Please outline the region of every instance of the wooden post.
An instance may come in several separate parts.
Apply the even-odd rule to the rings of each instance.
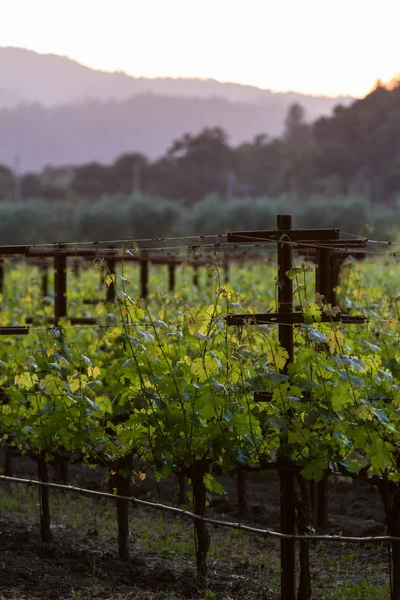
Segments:
[[[230,279],[229,266],[229,261],[227,253],[226,254],[225,252],[223,261],[224,279],[224,283],[229,283]]]
[[[397,489],[392,496],[391,503],[387,512],[387,519],[389,532],[391,536],[398,537],[400,536],[400,489]],[[391,555],[393,567],[393,579],[390,600],[400,600],[400,543],[392,540],[391,545]]]
[[[293,250],[287,237],[278,242],[278,313],[284,315],[293,312],[293,284],[291,279],[285,274],[292,268]],[[285,465],[286,461],[282,460],[282,467],[279,472],[280,480],[280,499],[281,531],[286,534],[295,535],[295,475],[293,470]],[[295,539],[281,539],[281,596],[283,600],[296,600],[295,550]],[[293,362],[293,327],[289,325],[279,325],[279,338],[280,344],[287,352],[289,357],[284,370],[287,372],[287,365]],[[277,220],[277,230],[290,230],[292,226],[292,215],[278,215]]]
[[[292,268],[293,256],[293,250],[287,238],[278,243],[278,277],[279,281],[278,286],[278,314],[285,314],[293,312],[293,281],[285,274]],[[287,365],[293,362],[293,330],[291,326],[285,325],[279,325],[279,340],[282,347],[285,348],[289,356],[285,369],[287,371]],[[278,230],[291,230],[292,219],[291,215],[278,215],[277,219],[278,225]]]
[[[0,293],[3,293],[4,283],[4,265],[3,260],[4,259],[0,258]]]
[[[310,600],[312,595],[311,584],[309,542],[305,540],[301,540],[299,544],[300,549],[299,554],[300,571],[299,576],[299,584],[297,600]],[[297,473],[297,480],[300,490],[300,495],[296,498],[297,521],[298,531],[300,535],[307,535],[311,517],[309,509],[310,502],[309,495],[309,487],[307,482],[300,473]]]
[[[186,486],[187,480],[185,474],[181,472],[180,472],[178,473],[177,474],[177,502],[179,506],[184,506],[187,502],[187,493]]]
[[[53,539],[51,528],[51,519],[49,499],[49,488],[46,486],[39,486],[40,521],[41,538],[42,542],[51,542]],[[40,455],[37,460],[38,468],[38,477],[39,481],[46,483],[48,482],[48,471],[47,464],[43,455]]]
[[[169,264],[168,267],[168,277],[169,287],[169,291],[174,291],[175,287],[175,264]]]
[[[129,500],[116,499],[117,513],[118,535],[118,550],[120,561],[128,562],[130,557],[129,544]],[[117,471],[115,477],[117,494],[123,496],[130,497],[130,477],[120,473]]]
[[[55,299],[54,308],[54,317],[55,325],[58,325],[59,319],[67,317],[67,282],[66,261],[66,257],[59,254],[55,254],[54,259],[54,269],[55,273],[54,282]]]
[[[48,265],[46,264],[47,265],[43,265],[40,267],[41,279],[41,293],[43,298],[48,296]]]
[[[194,520],[194,526],[195,534],[197,539],[196,552],[196,559],[198,582],[204,588],[207,584],[207,556],[210,544],[210,537],[206,523],[201,520]],[[191,478],[193,495],[194,509],[195,513],[203,516],[205,513],[207,497],[204,479],[205,472],[204,465],[199,461],[195,461],[192,468]]]
[[[225,262],[223,267],[224,269],[224,283],[229,283],[230,279],[229,267],[229,263],[227,262]]]
[[[199,287],[199,279],[198,268],[198,264],[194,263],[193,264],[193,286],[198,287]]]
[[[10,448],[6,446],[5,450],[4,465],[3,469],[4,471],[4,475],[7,476],[12,477],[13,475],[13,456],[11,448]]]
[[[336,289],[339,283],[340,272],[344,262],[345,256],[340,254],[336,254],[331,257],[331,292],[330,301],[333,306],[337,305]]]
[[[247,501],[247,488],[246,475],[243,469],[239,467],[237,473],[237,488],[238,510],[239,515],[242,519],[246,517],[248,512]]]
[[[142,254],[142,259],[140,263],[140,297],[146,299],[148,295],[148,262],[147,253],[145,250]]]

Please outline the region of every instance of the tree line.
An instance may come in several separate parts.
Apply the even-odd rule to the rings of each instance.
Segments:
[[[307,123],[304,109],[297,103],[290,105],[286,118],[284,134],[277,139],[260,134],[251,141],[235,147],[230,146],[226,132],[221,127],[209,127],[196,134],[188,133],[173,142],[165,154],[157,160],[151,161],[143,154],[137,152],[124,154],[109,166],[95,162],[79,166],[47,167],[40,174],[28,173],[18,178],[18,187],[15,174],[8,168],[0,165],[0,199],[11,199],[17,192],[23,199],[46,198],[55,200],[80,198],[95,199],[103,195],[143,193],[183,201],[190,206],[213,192],[226,198],[267,196],[275,198],[287,192],[300,199],[316,194],[331,195],[359,194],[375,202],[393,203],[400,191],[400,82],[385,86],[379,82],[369,95],[347,107],[338,104],[331,117],[320,118],[313,123]]]

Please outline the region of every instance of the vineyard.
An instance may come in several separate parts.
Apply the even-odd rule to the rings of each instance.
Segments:
[[[1,246],[0,379],[0,445],[5,459],[0,494],[8,494],[22,482],[13,481],[14,465],[25,456],[36,462],[41,540],[50,544],[59,534],[52,525],[52,489],[49,469],[55,467],[64,489],[70,482],[68,474],[77,464],[104,472],[102,491],[116,506],[119,560],[128,564],[134,555],[130,539],[130,507],[142,482],[178,480],[177,514],[193,521],[197,581],[204,594],[210,574],[208,555],[213,542],[212,526],[225,527],[209,508],[210,499],[225,495],[224,476],[236,477],[240,524],[229,519],[231,529],[264,538],[275,535],[280,542],[280,594],[237,596],[221,593],[218,597],[309,599],[313,590],[309,553],[316,543],[345,543],[345,536],[329,536],[329,478],[364,484],[379,496],[386,521],[372,539],[363,531],[354,542],[370,543],[371,553],[383,551],[388,561],[388,597],[400,600],[400,326],[400,272],[393,246],[343,234],[336,230],[292,230],[290,217],[279,217],[277,230],[172,239],[16,247]],[[280,496],[280,532],[253,527],[248,512],[247,478],[275,472]],[[173,510],[163,502],[160,511]]]

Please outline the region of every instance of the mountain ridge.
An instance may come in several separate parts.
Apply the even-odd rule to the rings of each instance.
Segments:
[[[331,98],[305,95],[294,92],[274,92],[240,84],[219,82],[215,80],[180,79],[166,78],[162,79],[136,78],[121,72],[97,71],[68,58],[53,54],[47,55],[20,48],[0,47],[0,163],[13,167],[15,156],[19,157],[22,171],[40,170],[47,165],[80,164],[93,161],[110,162],[123,153],[135,151],[145,153],[151,160],[161,156],[173,142],[187,132],[196,134],[206,127],[222,127],[227,133],[230,143],[234,145],[250,140],[260,134],[276,137],[282,134],[288,109],[291,104],[297,102],[303,105],[308,122],[329,115],[337,104],[348,104],[353,100],[349,97]]]
[[[222,82],[215,79],[159,77],[136,77],[123,71],[110,71],[91,68],[70,57],[50,53],[44,54],[31,50],[15,47],[0,47],[0,73],[2,81],[2,88],[10,91],[15,90],[29,101],[37,101],[46,106],[54,105],[54,98],[59,103],[64,104],[74,100],[96,97],[106,100],[108,93],[110,98],[125,99],[130,96],[151,92],[163,95],[194,97],[207,97],[220,96],[233,102],[242,101],[255,102],[272,96],[278,99],[287,97],[294,102],[295,98],[314,101],[319,100],[328,104],[350,102],[353,98],[349,96],[339,96],[335,97],[307,94],[294,91],[275,91],[255,86],[232,82]],[[53,96],[45,94],[42,89],[36,89],[49,79],[50,74],[55,77],[54,68],[63,69],[63,77],[69,87],[72,81],[67,78],[73,76],[78,83],[86,82],[86,89],[91,91],[89,95],[74,95],[69,98],[64,91],[65,85],[58,81],[57,90],[53,90]],[[121,86],[116,90],[106,92],[102,87],[95,88],[100,83],[104,85],[112,82]],[[39,77],[38,86],[33,85]],[[84,81],[79,77],[84,76]]]

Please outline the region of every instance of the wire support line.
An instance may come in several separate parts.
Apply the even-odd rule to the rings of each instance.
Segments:
[[[143,238],[136,238],[132,236],[108,240],[92,240],[69,242],[51,242],[31,244],[27,245],[31,248],[53,248],[57,249],[75,246],[99,246],[103,245],[135,243],[136,244],[142,243],[182,241],[194,240],[201,244],[205,240],[213,239],[220,240],[227,237],[227,232],[223,233],[207,234],[195,234],[188,236],[178,236]],[[400,242],[387,241],[383,240],[370,240],[367,238],[362,238],[366,241],[373,243],[392,245],[400,245]],[[25,247],[25,244],[3,244],[2,246],[6,248],[18,248]],[[346,232],[341,232],[342,235],[346,235],[350,238],[359,238],[360,236]],[[269,241],[264,238],[260,238],[262,242]],[[216,241],[217,244],[221,242]]]
[[[178,236],[170,237],[138,238],[131,237],[108,240],[95,240],[72,242],[59,242],[45,243],[29,244],[29,248],[53,248],[58,249],[71,246],[95,246],[117,244],[149,242],[189,240],[199,240],[200,243],[204,239],[212,239],[226,237],[226,234],[208,234],[206,235]],[[18,248],[25,247],[25,244],[4,244],[1,246],[8,248]]]
[[[202,247],[227,244],[231,246],[237,243],[222,241],[226,239],[227,233],[217,234],[206,234],[186,236],[157,237],[149,238],[138,238],[130,237],[107,240],[93,240],[69,242],[60,242],[29,244],[7,244],[1,245],[5,248],[12,249],[12,248],[19,249],[27,247],[34,249],[47,248],[61,249],[75,246],[79,247],[88,246],[96,246],[101,250],[100,246],[105,245],[119,244],[122,248],[113,248],[116,250],[123,249],[124,244],[149,244],[157,242],[195,241],[195,244],[174,246],[181,249],[190,247],[200,244]],[[342,235],[349,236],[349,240],[353,238],[358,238],[366,243],[375,245],[396,246],[400,246],[400,242],[392,240],[374,240],[364,236],[360,236],[346,232],[341,232]],[[275,245],[278,243],[288,243],[298,245],[305,245],[312,247],[306,242],[296,242],[284,239],[280,240],[267,240],[261,237],[248,236],[248,240],[257,240],[265,244],[271,243]],[[210,240],[215,239],[214,244],[203,244],[203,240]],[[315,247],[322,248],[332,248],[332,246],[325,246],[322,244],[315,244]],[[168,249],[172,246],[163,245],[161,249]],[[160,249],[160,247],[153,248],[148,245],[148,250]],[[346,238],[341,237],[340,241],[346,241]],[[147,249],[143,246],[140,250]],[[242,237],[247,238],[243,233]],[[105,249],[110,251],[110,248]]]
[[[350,238],[355,238],[359,239],[361,237],[365,237],[363,236],[358,235],[360,234],[355,234],[347,232],[340,230],[340,234],[343,235],[348,236]]]
[[[263,245],[266,244],[270,245],[271,244],[275,245],[279,244],[303,247],[311,249],[347,250],[364,251],[363,247],[350,246],[347,248],[344,246],[339,246],[335,247],[334,244],[325,244],[322,242],[318,242],[310,238],[310,241],[293,240],[284,238],[280,239],[267,239],[261,236],[259,237],[253,234],[247,235],[244,233],[238,234],[234,236],[243,238],[244,242],[225,242],[228,244],[243,246],[245,242],[250,242],[252,239],[255,243]],[[360,238],[360,243],[367,243],[370,241],[366,238]],[[334,240],[332,242],[340,242],[347,241],[342,239]]]
[[[196,521],[202,521],[220,527],[241,530],[248,533],[281,539],[288,539],[298,541],[318,541],[342,543],[371,543],[400,542],[400,537],[383,535],[377,536],[366,536],[362,537],[334,535],[317,535],[286,534],[272,530],[252,527],[239,522],[222,521],[194,513],[190,511],[163,504],[140,499],[130,496],[125,496],[81,488],[69,485],[46,482],[42,482],[37,480],[13,477],[0,475],[0,481],[39,486],[51,488],[115,500],[125,500],[135,504],[149,508],[166,511]]]
[[[220,316],[207,319],[193,319],[187,315],[181,320],[172,321],[136,322],[109,324],[87,324],[65,325],[59,325],[35,326],[27,325],[30,331],[46,331],[50,333],[56,330],[90,329],[99,329],[103,330],[110,329],[123,329],[135,327],[152,327],[159,328],[167,326],[190,325],[209,323],[223,322],[225,314]]]
[[[160,400],[165,403],[180,400],[188,390],[183,390],[173,396],[163,396],[154,388],[149,388],[140,393],[129,392],[129,388],[122,391],[112,393],[107,391],[102,392],[96,391],[91,387],[84,393],[78,393],[65,390],[64,394],[59,393],[47,392],[43,390],[30,390],[23,394],[16,383],[6,387],[2,386],[5,394],[10,390],[17,389],[26,399],[32,396],[48,397],[53,398],[64,398],[71,396],[75,399],[83,400],[86,398],[93,399],[105,397],[116,398],[123,397],[130,400]],[[280,398],[282,395],[280,388],[276,388],[267,390],[260,390],[259,388],[249,387],[240,391],[224,390],[212,389],[215,396],[223,396],[229,399],[253,397],[255,393],[272,393],[276,390],[280,390]],[[309,397],[303,397],[309,390],[301,390],[301,394],[298,396],[302,401],[307,402],[311,401]],[[310,398],[313,400],[330,399],[329,395],[321,395],[316,398]],[[329,474],[334,476],[349,477],[335,472],[329,472]],[[52,374],[51,370],[42,370],[42,374]],[[15,372],[10,373],[6,370],[5,374],[15,376]],[[266,400],[262,400],[257,402],[262,405]],[[221,385],[229,386],[229,382],[225,382]],[[266,374],[269,375],[275,375],[274,371]],[[215,415],[219,415],[219,411],[215,410]],[[396,399],[396,395],[394,395],[390,400]],[[372,398],[366,393],[367,399]],[[378,401],[382,397],[373,399]],[[2,401],[0,401],[0,406],[2,405]],[[87,383],[82,386],[86,387]]]
[[[202,243],[201,239],[199,243],[169,246],[165,245],[161,246],[156,246],[140,247],[139,252],[133,251],[138,255],[140,251],[147,250],[155,251],[176,250],[199,250],[207,248],[220,249],[230,249],[234,248],[238,250],[247,247],[253,248],[254,247],[263,248],[271,246],[275,247],[278,243],[289,244],[299,246],[305,246],[309,248],[325,248],[332,249],[332,246],[315,243],[286,240],[269,240],[261,237],[251,236],[245,236],[243,233],[242,237],[249,243],[221,241],[210,243]],[[131,252],[131,249],[123,247],[117,248],[98,248],[99,252],[103,250],[107,251],[108,256],[112,250],[117,251],[122,250],[125,252]],[[49,247],[53,247],[57,250],[61,250],[67,245],[63,244],[48,244]],[[27,247],[22,245],[3,245],[4,248],[17,249]],[[46,245],[28,245],[29,248],[34,249],[42,247],[46,249]],[[93,242],[92,245],[95,245],[108,242]],[[363,237],[363,242],[368,243],[367,239]],[[74,246],[71,242],[68,246]],[[217,236],[208,236],[212,238]],[[84,243],[78,245],[84,245]]]
[[[223,242],[199,244],[185,245],[166,246],[146,247],[140,248],[140,251],[145,250],[161,252],[168,250],[188,250],[194,252],[201,251],[204,249],[212,249],[216,252],[229,249],[233,249],[242,250],[242,248],[267,248],[270,246],[276,246],[276,241],[264,240],[261,242],[245,244],[233,242]],[[148,260],[152,260],[150,256]]]
[[[368,238],[364,238],[366,239],[368,243],[379,245],[379,244],[386,245],[400,245],[400,242],[398,242],[390,240],[373,240]],[[363,237],[365,236],[360,236],[356,234],[352,234],[347,232],[340,231],[341,235],[346,235],[350,237],[351,238],[358,238]]]
[[[97,258],[103,258],[100,252],[105,251],[105,258],[113,258],[113,251],[118,258],[118,252],[122,251],[129,256],[137,257],[138,262],[143,259],[141,252],[145,251],[152,252],[168,252],[172,250],[179,251],[186,251],[196,253],[209,249],[213,251],[212,258],[218,252],[229,250],[231,253],[235,250],[240,251],[244,248],[256,248],[263,249],[276,245],[276,241],[262,240],[263,243],[248,243],[250,244],[225,242],[203,243],[168,246],[150,246],[142,247],[137,251],[132,251],[128,248],[123,247],[117,248],[96,248],[100,256]],[[15,255],[20,255],[17,250],[23,246],[8,246],[4,245],[3,248],[16,249]],[[96,259],[96,256],[86,256],[80,257],[78,252],[76,258]],[[28,247],[34,250],[40,247],[37,246],[33,245]],[[57,247],[54,251],[62,250],[67,248]],[[151,263],[151,255],[147,255],[147,260]],[[14,256],[12,252],[9,252],[6,257]],[[29,253],[23,256],[30,259]],[[45,254],[42,258],[51,258]],[[33,257],[38,259],[38,256]]]
[[[224,318],[228,316],[234,316],[241,317],[240,313],[231,313],[207,319],[193,319],[187,315],[181,320],[174,321],[142,322],[139,321],[127,323],[105,324],[59,325],[35,326],[27,325],[30,331],[47,331],[49,334],[56,330],[63,330],[86,329],[90,330],[97,329],[103,330],[110,329],[138,327],[155,327],[159,328],[164,326],[193,325],[204,323],[211,323],[224,322]],[[364,323],[349,323],[337,321],[328,321],[323,323],[325,326],[330,324],[340,325],[344,327],[351,325],[353,328],[354,325],[361,326],[376,323],[390,323],[397,319],[396,315],[389,319],[378,318],[371,319],[367,315]],[[263,328],[277,325],[291,327],[303,327],[307,329],[321,323],[317,321],[310,323],[287,323],[276,321],[258,324],[251,322],[251,317],[248,318],[253,327]],[[236,326],[245,326],[245,323]],[[360,317],[366,315],[356,315]]]
[[[124,391],[116,392],[95,392],[92,388],[85,394],[81,394],[70,392],[66,390],[64,394],[58,393],[50,393],[43,391],[33,391],[23,394],[24,398],[31,396],[36,396],[56,398],[65,398],[69,395],[72,395],[74,399],[79,399],[83,400],[88,397],[89,399],[106,397],[119,398],[124,395],[124,397],[130,400],[151,400],[155,399],[160,400],[166,403],[177,400],[182,398],[186,390],[182,390],[180,394],[175,394],[175,396],[163,396],[154,389],[148,388],[140,394],[136,393],[129,393],[129,389]],[[241,398],[251,396],[258,390],[251,388],[241,391],[227,391],[215,389],[213,392],[215,396],[222,395],[231,398]],[[215,409],[215,415],[219,417],[219,412]],[[51,374],[50,370],[42,372],[47,374]],[[3,384],[3,393],[7,391]],[[17,383],[13,385],[17,388]],[[3,404],[0,400],[0,406]],[[10,387],[6,389],[13,389]]]
[[[214,259],[223,260],[227,258],[226,256],[219,257],[218,253],[223,252],[225,255],[231,253],[234,255],[234,251],[245,248],[263,250],[270,249],[271,252],[275,252],[277,244],[287,244],[301,248],[305,248],[310,250],[317,249],[327,249],[339,252],[345,250],[350,256],[353,249],[356,252],[362,252],[371,256],[398,257],[398,253],[379,252],[371,250],[365,247],[336,247],[327,245],[322,243],[316,243],[285,240],[268,240],[251,236],[244,236],[248,241],[248,243],[232,242],[222,242],[186,245],[164,246],[151,247],[153,246],[141,247],[137,253],[137,262],[143,261],[143,256],[139,256],[141,251],[149,251],[157,253],[163,253],[169,257],[179,257],[179,252],[183,251],[187,251],[187,262],[191,261],[191,264],[195,264],[195,259],[203,257],[202,250],[214,249],[212,255],[204,257],[210,260]],[[365,243],[387,245],[388,247],[394,245],[400,245],[400,243],[377,241],[372,241],[365,238]],[[112,249],[116,252],[123,250],[126,255],[128,253],[133,254],[130,250],[122,247]],[[100,255],[102,250],[107,250],[107,257],[111,258],[110,249],[98,248]],[[2,246],[5,248],[14,248],[17,250],[20,246]],[[151,254],[146,258],[151,263]],[[32,245],[30,248],[39,248],[39,246]],[[172,250],[176,252],[175,254],[168,254]],[[85,257],[94,259],[95,261],[97,257]],[[190,256],[191,251],[195,256]],[[256,240],[252,244],[250,240]],[[25,257],[29,259],[29,253]],[[99,255],[98,259],[104,258]],[[8,256],[12,256],[11,252]]]
[[[351,246],[347,248],[345,246],[339,247],[322,243],[313,243],[306,241],[300,241],[287,239],[271,240],[266,240],[265,238],[252,235],[246,236],[244,233],[240,235],[245,241],[255,240],[258,246],[262,247],[266,244],[286,244],[298,247],[304,247],[308,249],[327,249],[336,251],[347,250],[351,255],[351,251],[358,252],[387,256],[388,254],[384,252],[374,252],[362,246],[359,247]],[[387,241],[381,240],[371,240],[365,237],[359,238],[362,243],[373,245],[400,246],[400,242]],[[226,242],[226,244],[238,245],[243,248],[245,244],[240,242]],[[346,239],[341,238],[337,241],[341,242],[346,241]],[[397,253],[393,253],[393,257],[397,255]]]

